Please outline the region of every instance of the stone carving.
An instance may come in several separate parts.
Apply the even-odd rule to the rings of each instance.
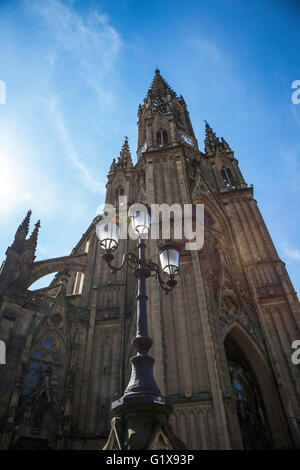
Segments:
[[[249,320],[246,314],[241,310],[240,310],[238,306],[230,296],[224,296],[223,299],[220,314],[220,321],[224,324],[226,324],[234,320],[238,320],[242,322],[245,326],[249,327]]]
[[[59,326],[59,324],[60,324],[62,320],[62,316],[58,313],[54,313],[50,318],[51,323],[55,326]]]
[[[273,285],[269,285],[256,287],[257,294],[259,298],[275,296],[284,295],[283,289],[281,285],[279,284],[275,284]]]

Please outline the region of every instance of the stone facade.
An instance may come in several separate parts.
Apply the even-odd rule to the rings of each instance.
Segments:
[[[223,138],[219,139],[206,122],[205,152],[199,150],[185,101],[176,94],[157,71],[143,104],[138,109],[138,161],[133,165],[127,139],[118,159],[113,161],[108,176],[106,202],[117,204],[119,196],[126,195],[129,203],[205,204],[205,244],[200,251],[184,251],[181,256],[178,284],[170,296],[165,296],[154,279],[147,280],[149,327],[154,342],[151,353],[155,360],[155,377],[162,393],[171,400],[174,412],[169,421],[174,432],[190,449],[299,448],[300,391],[299,368],[291,362],[291,343],[299,338],[299,303],[283,262],[279,258],[253,195],[253,188],[246,185],[233,151]],[[39,222],[28,239],[30,211],[17,230],[13,243],[7,250],[0,274],[0,337],[7,345],[7,364],[0,366],[1,395],[0,400],[1,448],[99,449],[106,443],[110,430],[110,404],[126,387],[130,375],[129,360],[133,353],[130,340],[134,336],[136,281],[128,267],[112,275],[102,259],[95,228],[98,218],[93,221],[69,256],[34,262]],[[49,287],[35,291],[29,289],[35,280],[51,272],[58,272]],[[124,250],[134,250],[134,240],[120,240],[115,262],[120,262]],[[157,262],[158,240],[148,240],[147,255]]]

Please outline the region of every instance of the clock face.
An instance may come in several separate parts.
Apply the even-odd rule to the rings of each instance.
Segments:
[[[195,146],[195,144],[193,140],[189,137],[183,134],[181,134],[181,139],[189,145],[193,147]]]

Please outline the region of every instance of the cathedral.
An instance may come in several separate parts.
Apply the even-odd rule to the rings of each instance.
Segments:
[[[292,343],[299,338],[300,313],[298,299],[283,262],[278,255],[253,194],[253,188],[245,182],[233,150],[224,138],[219,138],[206,121],[203,151],[199,149],[185,100],[176,94],[157,69],[143,104],[138,107],[138,138],[137,163],[133,163],[127,138],[118,157],[112,161],[107,178],[106,202],[118,206],[119,196],[126,196],[129,204],[204,204],[204,246],[199,250],[182,250],[176,288],[167,296],[159,289],[156,278],[147,279],[149,332],[153,342],[151,354],[155,360],[154,375],[162,395],[168,399],[173,409],[168,426],[187,449],[300,449],[300,367],[292,363]],[[112,402],[122,395],[130,376],[130,358],[134,355],[131,341],[135,332],[137,281],[127,266],[113,275],[103,259],[96,228],[100,216],[94,219],[70,254],[58,258],[35,261],[40,221],[29,234],[30,210],[17,229],[2,265],[0,275],[0,339],[6,344],[6,364],[0,365],[0,449],[103,449],[110,434]],[[123,239],[116,251],[116,262],[120,262],[125,251],[135,251],[135,240]],[[49,287],[31,290],[32,283],[50,273],[56,273]],[[159,240],[148,239],[146,255],[157,263]]]

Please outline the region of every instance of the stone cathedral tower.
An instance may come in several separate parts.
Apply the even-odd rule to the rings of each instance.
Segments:
[[[219,139],[207,122],[203,152],[199,149],[184,98],[176,94],[157,71],[143,104],[138,108],[138,160],[134,165],[126,139],[119,156],[110,167],[107,185],[107,202],[117,204],[120,195],[126,195],[129,203],[205,204],[205,243],[201,251],[184,251],[181,256],[178,284],[170,296],[163,295],[154,279],[147,280],[149,327],[154,343],[151,354],[155,359],[155,377],[162,393],[170,399],[175,410],[169,421],[178,437],[191,449],[279,449],[299,447],[300,399],[299,367],[291,361],[293,340],[299,339],[299,302],[283,263],[279,258],[253,195],[253,188],[248,186],[243,177],[233,151],[223,138]],[[2,448],[96,449],[103,447],[109,433],[111,401],[123,393],[129,378],[129,359],[132,355],[130,340],[134,336],[136,280],[128,269],[112,275],[101,258],[101,250],[95,233],[96,217],[69,256],[35,262],[39,222],[28,239],[30,211],[17,230],[13,243],[7,250],[0,274],[0,338],[7,346],[6,365],[0,365],[0,427]],[[58,272],[47,289],[30,290],[34,281],[51,272]],[[122,240],[117,251],[117,262],[126,249],[134,250],[134,241]],[[148,240],[148,255],[156,261],[158,240]]]

